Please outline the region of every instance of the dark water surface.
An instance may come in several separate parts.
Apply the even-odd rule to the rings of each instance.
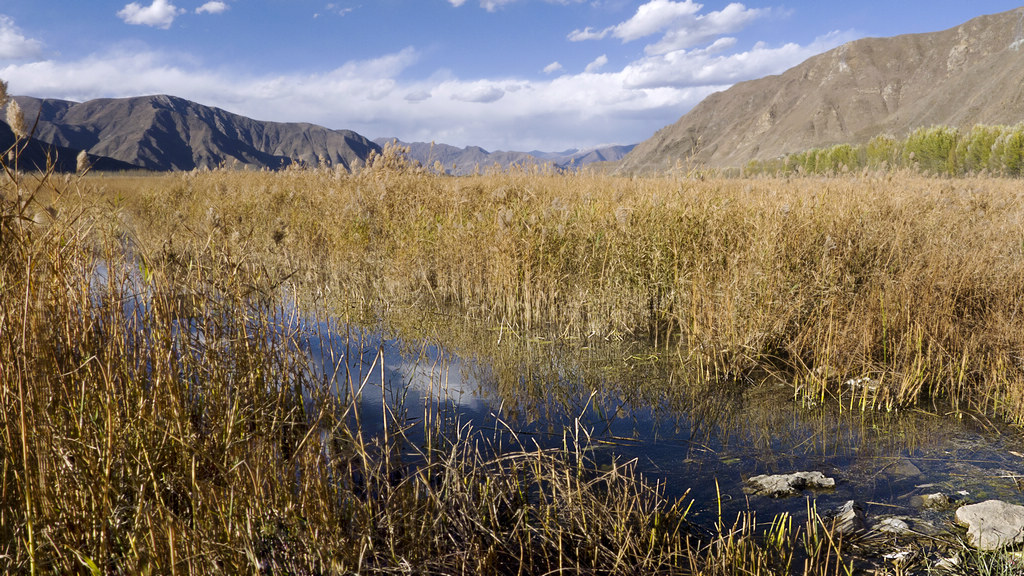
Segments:
[[[784,510],[801,516],[810,504],[822,512],[852,499],[862,504],[869,515],[907,514],[947,523],[951,512],[924,511],[914,497],[941,491],[964,503],[996,498],[1024,505],[1024,441],[1020,432],[981,415],[953,415],[939,404],[892,412],[843,408],[841,398],[810,406],[795,399],[792,387],[778,381],[690,383],[682,379],[671,352],[653,353],[623,342],[528,340],[493,331],[443,333],[418,326],[347,328],[333,339],[311,338],[306,341],[315,364],[338,372],[337,394],[348,395],[360,388],[363,427],[381,431],[386,417],[408,425],[410,441],[423,440],[423,426],[471,427],[486,438],[504,437],[502,444],[527,448],[585,444],[599,467],[634,460],[646,479],[664,483],[667,496],[693,498],[690,519],[711,525],[717,518],[719,500],[726,520],[750,508],[766,519]],[[805,492],[802,496],[777,499],[748,494],[743,483],[751,475],[816,470],[836,479],[835,490]],[[320,334],[331,332],[321,324],[307,327]]]

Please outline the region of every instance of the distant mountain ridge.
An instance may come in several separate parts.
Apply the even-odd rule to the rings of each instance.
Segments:
[[[515,165],[549,165],[557,169],[568,169],[598,162],[614,162],[626,155],[636,145],[610,145],[582,151],[575,149],[558,152],[544,152],[535,150],[530,152],[500,151],[490,152],[478,146],[469,146],[461,148],[445,144],[416,142],[404,142],[396,138],[377,138],[373,141],[382,147],[388,143],[395,143],[409,149],[408,157],[426,166],[432,166],[438,161],[446,172],[455,175],[473,174],[476,170],[484,171],[496,165],[503,170]]]
[[[444,144],[404,143],[392,138],[380,138],[372,141],[350,130],[335,130],[308,123],[287,123],[260,121],[170,95],[153,95],[140,97],[95,99],[84,102],[16,96],[26,119],[39,120],[33,137],[73,160],[78,150],[85,150],[95,159],[110,158],[97,165],[114,169],[138,168],[157,171],[226,168],[278,169],[293,164],[339,166],[350,170],[363,163],[386,142],[396,141],[410,149],[409,157],[427,166],[439,161],[449,173],[460,175],[497,166],[503,169],[516,165],[548,164],[561,170],[600,162],[613,162],[623,157],[633,146],[607,146],[584,151],[542,152],[488,151],[476,146],[460,148]]]
[[[1024,120],[1024,7],[1007,12],[975,18],[962,25],[939,32],[857,40],[811,58],[779,75],[740,83],[724,91],[712,94],[672,125],[663,128],[628,154],[617,169],[623,173],[660,172],[683,166],[739,167],[751,160],[765,160],[800,151],[842,143],[860,144],[881,133],[901,138],[920,126],[947,125],[965,130],[978,123],[1014,125]]]
[[[157,95],[118,99],[98,99],[80,103],[22,96],[15,97],[28,120],[40,117],[35,136],[40,141],[121,161],[136,167],[158,171],[224,167],[278,169],[297,162],[315,166],[322,162],[350,169],[381,148],[368,139],[350,130],[333,130],[307,123],[284,123],[259,121],[173,96]]]

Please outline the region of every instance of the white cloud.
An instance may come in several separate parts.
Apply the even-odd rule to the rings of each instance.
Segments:
[[[349,7],[343,7],[337,4],[333,3],[328,3],[325,8],[327,11],[331,12],[340,16],[345,16],[355,10],[355,8]],[[318,17],[318,14],[313,17]]]
[[[518,1],[516,0],[480,0],[480,6],[490,12],[494,12],[502,6]],[[544,0],[549,3],[555,3],[565,5],[576,3],[581,3],[588,0]],[[456,7],[459,7],[465,4],[466,0],[448,0],[450,4]]]
[[[679,21],[673,28],[669,29],[660,41],[645,48],[646,52],[650,54],[663,54],[676,50],[689,48],[706,42],[716,37],[736,32],[742,29],[755,20],[767,14],[770,10],[764,9],[748,9],[743,4],[733,3],[728,5],[722,10],[709,13],[705,15]]]
[[[557,61],[554,61],[543,68],[543,72],[546,74],[552,74],[563,70],[563,66]]]
[[[627,42],[661,32],[681,21],[695,20],[698,12],[702,9],[703,5],[687,0],[683,2],[676,2],[669,0],[652,0],[638,8],[636,14],[630,19],[610,29],[613,35]]]
[[[469,86],[451,95],[452,99],[466,102],[479,103],[493,103],[505,96],[506,91],[499,87],[488,83],[479,83]]]
[[[627,88],[620,72],[560,76],[540,82],[517,79],[487,80],[463,80],[444,72],[411,82],[399,78],[418,61],[418,51],[408,49],[371,60],[354,61],[320,74],[231,75],[193,63],[184,64],[180,54],[139,51],[135,48],[116,53],[97,54],[75,61],[46,61],[0,66],[0,77],[10,80],[12,92],[80,101],[102,97],[124,97],[145,94],[169,93],[261,120],[307,121],[334,128],[349,128],[369,137],[398,136],[404,140],[435,141],[461,146],[479,145],[491,150],[565,149],[607,142],[631,143],[646,139],[657,129],[674,120],[708,93],[706,88]]]
[[[760,42],[751,49],[743,52],[722,54],[728,49],[734,46],[736,42],[734,38],[721,38],[706,48],[697,50],[680,50],[645,57],[628,65],[622,72],[624,85],[635,88],[668,87],[681,88],[714,85],[728,85],[741,81],[779,73],[811,57],[852,39],[852,35],[835,32],[815,40],[808,47],[790,43],[777,47],[770,47]]]
[[[512,3],[517,0],[481,0],[480,5],[488,11],[493,12],[503,5]]]
[[[596,31],[591,28],[575,30],[568,35],[570,41],[598,40],[611,36],[627,42],[662,33],[661,40],[646,47],[645,51],[650,54],[663,54],[676,50],[688,48],[710,41],[719,36],[736,32],[755,20],[769,13],[769,9],[750,9],[739,3],[731,3],[721,10],[700,15],[703,5],[689,0],[678,2],[671,0],[651,0],[639,7],[630,19],[611,27]]]
[[[602,39],[610,33],[611,28],[595,32],[592,28],[588,27],[582,30],[575,30],[568,35],[568,39],[571,41],[580,41]]]
[[[228,10],[229,6],[224,2],[215,0],[207,2],[195,10],[196,14],[208,13],[209,14],[219,14]]]
[[[585,67],[585,73],[595,73],[606,65],[609,61],[607,55],[603,54],[590,63]]]
[[[41,57],[42,53],[42,42],[26,37],[11,18],[0,14],[0,60],[10,60],[14,61],[31,60]]]
[[[152,4],[146,7],[136,2],[130,3],[116,14],[128,24],[150,26],[165,29],[170,27],[177,16],[183,14],[186,10],[177,8],[168,0],[154,0]]]

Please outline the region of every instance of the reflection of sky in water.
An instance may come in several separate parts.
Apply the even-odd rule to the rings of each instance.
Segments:
[[[793,400],[791,388],[771,385],[720,386],[688,391],[682,383],[655,383],[653,392],[635,392],[637,379],[652,382],[672,375],[649,367],[599,371],[599,378],[577,366],[555,363],[542,370],[524,365],[512,387],[486,361],[462,359],[433,345],[417,345],[386,339],[378,331],[349,329],[333,343],[336,362],[324,361],[326,348],[314,338],[309,343],[309,353],[325,366],[335,366],[347,350],[347,365],[356,387],[365,381],[362,391],[363,423],[379,429],[383,421],[382,399],[391,407],[404,407],[407,421],[419,421],[428,402],[436,409],[484,431],[513,429],[524,446],[560,447],[566,439],[588,439],[598,465],[636,460],[638,469],[651,480],[664,481],[668,496],[680,496],[688,490],[697,501],[694,518],[709,519],[716,511],[717,490],[721,490],[724,510],[733,513],[751,506],[768,514],[806,511],[804,498],[770,500],[745,494],[742,480],[754,474],[818,470],[838,479],[835,491],[811,493],[825,510],[852,498],[867,504],[869,514],[911,513],[914,494],[968,490],[973,501],[993,496],[1024,504],[1013,475],[1024,476],[1024,460],[1010,451],[1024,452],[1024,445],[1015,433],[987,422],[984,426],[911,409],[901,414],[841,410],[837,405],[806,407]],[[378,361],[378,350],[383,352],[383,392]]]
[[[490,414],[495,402],[494,396],[470,377],[462,359],[441,352],[436,346],[426,345],[414,348],[384,337],[381,332],[353,327],[334,328],[321,324],[303,327],[312,335],[302,342],[311,359],[311,366],[318,380],[329,374],[336,374],[333,384],[337,395],[347,398],[359,394],[361,422],[373,430],[382,430],[385,411],[401,422],[420,422],[430,405],[432,411],[462,416],[466,421],[480,421]]]

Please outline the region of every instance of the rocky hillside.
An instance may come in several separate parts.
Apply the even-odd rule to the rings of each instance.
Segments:
[[[752,159],[763,160],[806,149],[841,143],[862,143],[881,133],[901,138],[918,127],[942,124],[966,129],[978,123],[1015,124],[1024,120],[1024,7],[1009,12],[979,17],[957,27],[939,32],[857,40],[812,58],[781,74],[738,84],[727,90],[711,95],[674,124],[659,131],[625,157],[619,169],[623,173],[659,172],[696,163],[716,167],[741,166]]]
[[[18,150],[16,166],[8,155],[5,159],[9,167],[24,171],[44,171],[51,168],[58,172],[76,172],[78,165],[78,155],[80,150],[45,143],[33,138],[27,141],[18,142]],[[92,170],[101,171],[125,171],[137,168],[127,163],[105,157],[88,154],[89,164]],[[9,125],[4,122],[0,122],[0,153],[6,153],[13,150],[16,140],[15,135]]]
[[[280,168],[296,161],[315,166],[323,159],[331,165],[348,168],[363,160],[379,146],[353,131],[328,129],[314,124],[262,122],[172,96],[159,95],[132,98],[91,100],[84,103],[16,96],[27,120],[34,120],[39,113],[39,121],[35,136],[41,141],[122,161],[134,166],[151,170],[189,170],[195,168],[235,167]]]

